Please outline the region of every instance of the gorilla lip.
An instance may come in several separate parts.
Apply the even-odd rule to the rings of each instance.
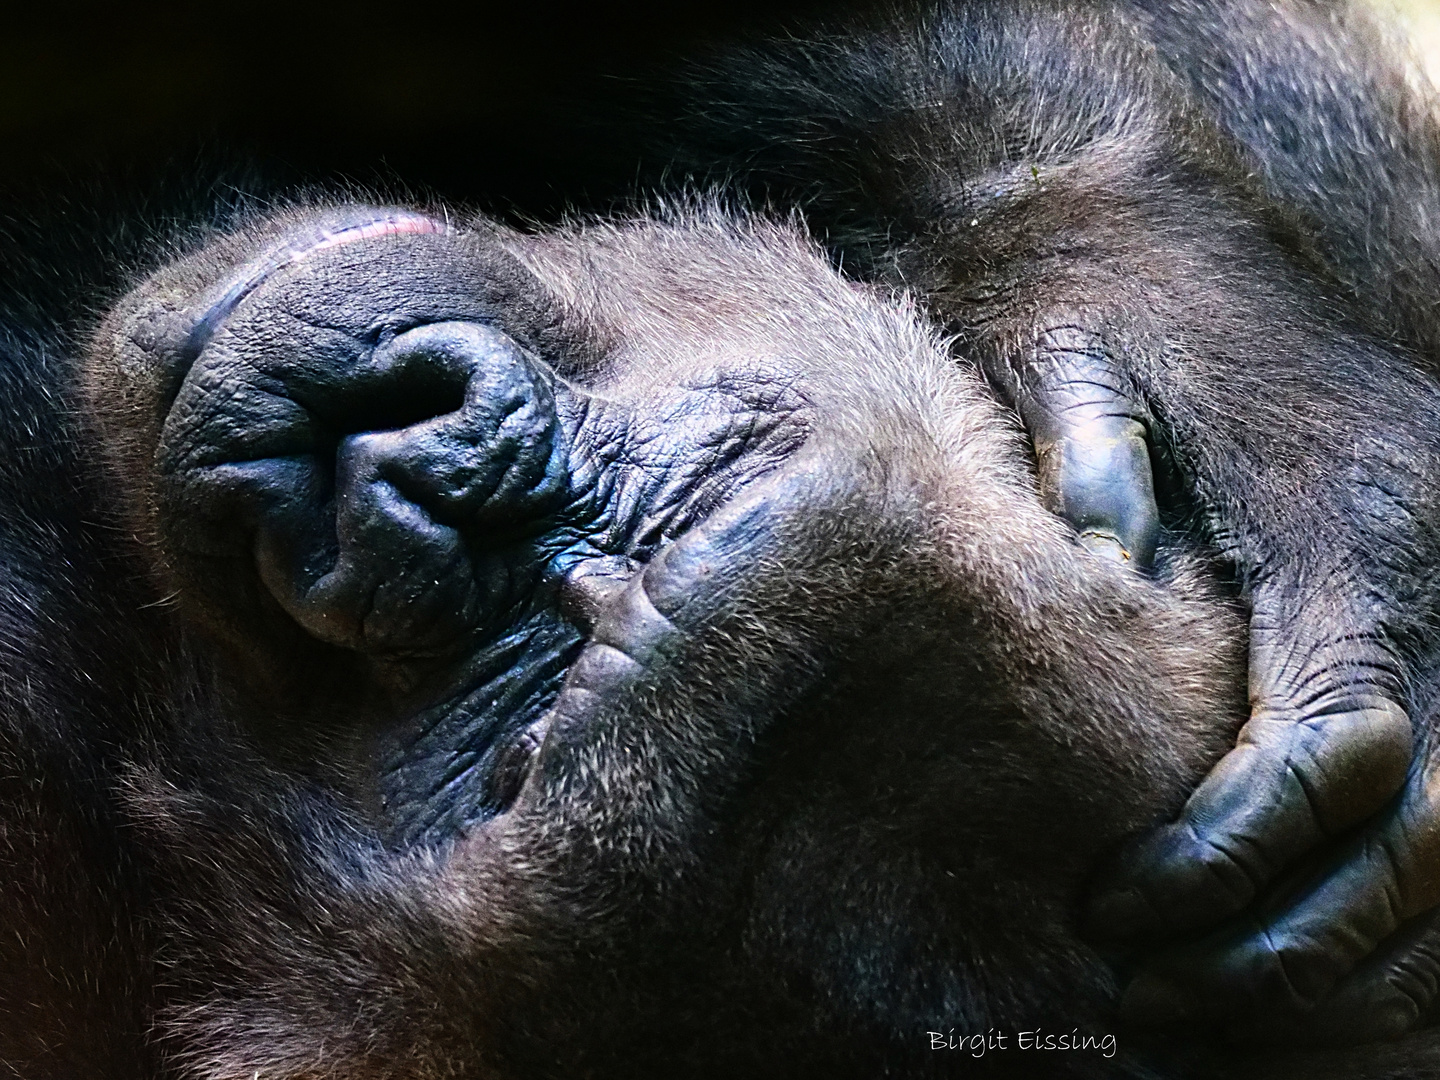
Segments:
[[[246,298],[275,274],[291,268],[320,252],[366,240],[390,236],[450,234],[456,232],[449,223],[426,215],[397,210],[377,217],[333,228],[327,228],[281,245],[254,262],[194,323],[178,353],[179,366],[178,375],[182,378],[224,322]]]

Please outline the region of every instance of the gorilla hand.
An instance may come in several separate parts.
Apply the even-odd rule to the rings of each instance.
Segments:
[[[1246,930],[1228,929],[1167,959],[1135,982],[1125,999],[1128,1011],[1151,1022],[1246,1012],[1278,1026],[1309,1010],[1406,920],[1440,902],[1440,818],[1429,767],[1417,767],[1403,800],[1375,823],[1369,841],[1335,854],[1332,873],[1306,892],[1269,895],[1277,880],[1385,807],[1406,782],[1414,741],[1404,696],[1408,674],[1391,638],[1424,612],[1423,478],[1434,449],[1413,440],[1413,412],[1429,407],[1362,342],[1322,332],[1298,334],[1286,347],[1314,357],[1295,366],[1328,372],[1328,384],[1291,374],[1279,393],[1260,370],[1248,378],[1196,356],[1185,369],[1166,356],[1161,334],[1134,331],[1133,315],[1100,315],[1079,305],[1055,307],[1030,336],[1014,330],[980,352],[981,363],[1032,436],[1041,500],[1075,529],[1081,546],[1137,570],[1148,572],[1161,534],[1150,446],[1157,440],[1183,475],[1221,548],[1237,566],[1251,606],[1249,654],[1250,715],[1233,748],[1201,783],[1177,819],[1131,845],[1091,901],[1090,926],[1099,937],[1146,944],[1205,931],[1244,911],[1253,919]],[[1351,1010],[1345,1030],[1360,1038],[1395,1032],[1395,1009]],[[1296,445],[1293,410],[1304,407],[1316,415],[1306,445]],[[1253,422],[1217,405],[1247,394]],[[1387,434],[1340,445],[1347,426]],[[1360,362],[1342,362],[1341,349],[1361,353]],[[1354,463],[1348,475],[1332,463],[1346,456]]]
[[[1285,497],[1247,498],[1245,479],[1236,470],[1224,482],[1240,497],[1209,508],[1247,580],[1250,603],[1250,717],[1232,750],[1194,792],[1178,818],[1132,845],[1091,903],[1091,926],[1103,937],[1144,941],[1195,933],[1249,908],[1249,920],[1163,958],[1132,985],[1125,999],[1127,1012],[1153,1022],[1256,1010],[1280,1024],[1308,1011],[1402,924],[1440,902],[1440,813],[1429,759],[1411,767],[1413,735],[1404,699],[1405,670],[1390,640],[1385,584],[1412,554],[1397,550],[1419,498],[1413,474],[1399,476],[1370,446],[1357,452],[1357,477],[1330,489],[1322,481],[1311,494],[1350,511],[1327,514],[1320,534],[1347,520],[1366,526],[1346,536],[1307,535],[1294,521],[1257,524],[1244,518],[1259,505],[1288,509]],[[1154,421],[1134,384],[1083,331],[1069,327],[1041,335],[1038,363],[1007,386],[1036,445],[1041,491],[1093,551],[1109,538],[1142,569],[1159,526],[1145,437]],[[1396,1033],[1421,1012],[1434,991],[1407,994],[1398,1012],[1391,993],[1361,993],[1345,988],[1346,1030],[1356,1039]],[[1405,794],[1305,890],[1277,895],[1272,886],[1305,856],[1334,842],[1387,805],[1404,784]],[[1294,453],[1282,450],[1251,463],[1257,477]],[[1376,984],[1376,976],[1359,973],[1354,986]]]
[[[1251,718],[1238,743],[1173,824],[1132,850],[1096,901],[1092,923],[1108,938],[1146,939],[1199,932],[1247,908],[1286,871],[1383,808],[1405,781],[1412,751],[1409,687],[1432,654],[1440,526],[1432,493],[1440,487],[1435,380],[1395,347],[1392,281],[1412,276],[1380,273],[1379,337],[1367,335],[1307,257],[1313,242],[1253,192],[1254,161],[1231,153],[1139,34],[1109,33],[1085,4],[1037,7],[941,4],[933,18],[832,33],[741,57],[733,68],[701,75],[708,95],[696,133],[767,192],[790,192],[851,271],[915,293],[954,336],[957,357],[978,364],[1017,409],[1033,440],[1041,492],[1087,547],[1143,568],[1157,520],[1145,439],[1160,451],[1191,514],[1175,515],[1230,563],[1251,609]],[[1341,67],[1309,72],[1292,42],[1328,39],[1329,25],[1277,40],[1261,102],[1235,97],[1245,125],[1286,146],[1274,175],[1287,176],[1320,222],[1365,222],[1348,244],[1362,277],[1404,245],[1374,242],[1372,204],[1403,175],[1434,176],[1430,142],[1419,159],[1379,169],[1371,129],[1350,112],[1351,47]],[[1365,913],[1391,879],[1408,895],[1394,916],[1440,899],[1421,884],[1433,814],[1420,796],[1396,822],[1393,872],[1379,875],[1356,863],[1350,891],[1294,893],[1280,903],[1306,925],[1332,929],[1279,945],[1253,934],[1250,949],[1280,951],[1302,993],[1272,993],[1242,964],[1201,994],[1215,1011],[1287,1009],[1324,991],[1376,937]],[[1248,22],[1226,49],[1196,65],[1196,85],[1225,86],[1215,71],[1266,55]],[[1335,130],[1347,130],[1376,186],[1323,170]],[[1347,105],[1311,116],[1312,128],[1294,127],[1293,87],[1304,85]],[[1431,296],[1434,259],[1422,258],[1413,276]],[[1209,26],[1216,14],[1204,4],[1181,23]],[[1429,230],[1405,227],[1405,243]]]
[[[1009,389],[1035,447],[1040,494],[1048,507],[1073,525],[1083,545],[1097,554],[1148,571],[1155,555],[1160,526],[1147,439],[1147,415],[1124,385],[1123,376],[1109,360],[1099,342],[1079,326],[1057,326],[1041,335],[1034,368],[1023,371]]]
[[[1392,813],[1363,829],[1316,874],[1304,876],[1298,901],[1291,890],[1280,890],[1254,914],[1191,944],[1171,949],[1151,963],[1127,990],[1124,1007],[1136,1020],[1164,1022],[1180,1018],[1220,1021],[1236,1039],[1292,1037],[1323,1043],[1345,1043],[1397,1037],[1417,1026],[1432,1011],[1440,984],[1440,936],[1436,929],[1440,889],[1440,808],[1437,804],[1436,763],[1433,749],[1421,757]],[[1246,992],[1241,1005],[1261,1000],[1285,1006],[1258,1016],[1221,1003],[1238,988]]]

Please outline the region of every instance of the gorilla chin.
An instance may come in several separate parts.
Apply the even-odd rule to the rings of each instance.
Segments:
[[[955,362],[904,301],[843,281],[795,229],[695,203],[660,216],[525,235],[481,219],[460,227],[417,211],[349,205],[303,208],[259,220],[162,269],[117,304],[96,336],[83,374],[85,407],[108,467],[120,544],[161,614],[145,648],[147,737],[129,749],[120,811],[152,894],[146,915],[163,945],[155,1013],[170,1057],[202,1076],[506,1076],[952,1073],[958,1058],[932,1049],[934,1032],[1078,1031],[1082,1051],[987,1056],[991,1068],[1031,1075],[1149,1075],[1142,1043],[1116,1034],[1114,974],[1076,929],[1085,875],[1125,836],[1175,811],[1241,722],[1243,620],[1200,548],[1170,537],[1149,579],[1093,554],[1040,502],[1021,434],[972,366]]]

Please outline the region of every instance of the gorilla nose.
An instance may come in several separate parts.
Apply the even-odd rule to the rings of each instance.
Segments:
[[[338,458],[341,474],[370,469],[428,512],[435,521],[455,527],[480,524],[499,527],[534,518],[554,509],[564,489],[564,472],[556,455],[558,432],[553,386],[547,371],[532,364],[507,336],[489,327],[472,323],[451,322],[424,326],[402,334],[374,352],[357,379],[370,380],[398,414],[413,413],[418,420],[391,430],[368,431],[345,438]]]
[[[386,336],[374,348],[337,350],[302,341],[304,361],[264,365],[219,343],[197,362],[168,417],[160,450],[162,513],[170,542],[194,554],[250,561],[264,591],[295,623],[324,643],[390,659],[444,655],[470,632],[503,618],[529,593],[540,568],[522,540],[567,503],[569,488],[565,431],[557,416],[554,376],[503,333],[481,322],[443,320]]]
[[[333,413],[347,434],[338,439],[334,461],[334,559],[329,569],[315,577],[316,551],[301,555],[293,545],[297,533],[283,515],[258,537],[257,560],[264,585],[298,623],[321,640],[371,653],[441,647],[510,605],[523,560],[506,556],[507,546],[565,503],[568,484],[564,439],[556,414],[553,383],[546,369],[531,362],[510,338],[489,327],[464,321],[427,325],[396,336],[348,373],[346,398]]]

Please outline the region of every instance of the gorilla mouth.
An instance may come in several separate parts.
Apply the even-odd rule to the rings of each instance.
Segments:
[[[260,626],[280,615],[321,645],[359,659],[381,694],[398,702],[374,738],[376,801],[395,842],[439,840],[504,811],[515,799],[549,728],[576,724],[599,697],[614,699],[667,634],[665,619],[636,582],[661,553],[693,534],[689,546],[709,544],[719,513],[793,457],[808,438],[805,397],[764,374],[728,368],[632,401],[603,395],[561,376],[487,305],[465,238],[434,218],[397,212],[332,223],[285,240],[211,292],[175,357],[184,372],[157,447],[159,518],[172,557],[219,623]],[[391,295],[356,304],[366,284],[428,277],[449,290],[430,306],[399,310]]]
[[[179,351],[179,359],[185,371],[201,353],[224,321],[254,291],[275,275],[295,266],[310,256],[341,246],[387,236],[453,234],[451,226],[437,219],[407,211],[398,210],[346,224],[324,225],[313,233],[303,234],[269,251],[240,273],[195,321]]]

